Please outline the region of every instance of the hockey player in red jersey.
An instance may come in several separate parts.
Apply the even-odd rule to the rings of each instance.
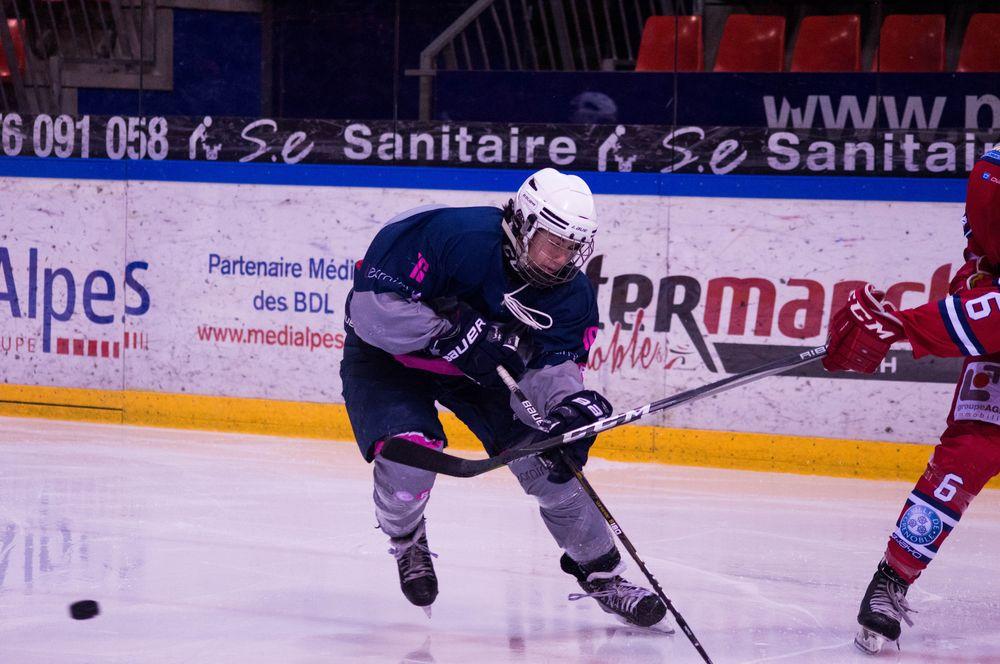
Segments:
[[[994,149],[984,155],[974,168],[968,183],[964,231],[969,243],[964,253],[965,263],[953,279],[946,299],[897,312],[870,283],[850,294],[847,304],[832,317],[825,368],[830,371],[851,370],[873,374],[894,342],[904,340],[911,342],[915,359],[925,356],[949,357],[966,356],[946,426],[926,468],[902,508],[880,564],[862,600],[857,622],[862,626],[854,642],[863,652],[878,653],[886,640],[895,642],[901,633],[901,620],[912,626],[906,591],[932,560],[973,499],[991,478],[1000,473],[1000,238],[1000,150]]]

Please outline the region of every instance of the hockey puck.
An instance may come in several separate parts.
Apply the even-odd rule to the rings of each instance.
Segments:
[[[100,613],[99,604],[93,600],[82,600],[71,604],[69,608],[71,617],[76,620],[84,620],[92,618]]]

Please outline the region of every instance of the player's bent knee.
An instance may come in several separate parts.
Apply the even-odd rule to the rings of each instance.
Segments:
[[[380,454],[384,441],[379,441],[376,445],[374,464],[374,474],[376,497],[385,503],[405,504],[426,501],[433,486],[436,475],[432,472],[415,468],[382,458]],[[408,432],[392,436],[434,449],[443,449],[444,442],[417,432]]]
[[[574,481],[563,483],[554,483],[548,480],[549,468],[534,456],[514,461],[510,464],[510,468],[527,494],[535,497],[543,509],[558,509],[563,506],[571,507],[585,496],[579,484]]]

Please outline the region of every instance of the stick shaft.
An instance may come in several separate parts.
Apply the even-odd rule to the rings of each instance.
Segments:
[[[636,549],[601,499],[580,468],[563,448],[559,452],[563,462],[569,467],[576,479],[604,518],[613,532],[650,583],[656,593],[674,617],[678,625],[707,664],[712,664],[712,661],[684,618],[676,609],[659,584],[640,558]],[[499,365],[497,372],[505,384],[531,415],[536,427],[548,432],[552,426],[542,416],[506,369]]]
[[[826,346],[818,346],[804,351],[796,355],[782,358],[703,386],[682,392],[559,435],[524,445],[516,446],[488,459],[470,460],[452,456],[446,453],[416,446],[400,439],[389,439],[381,452],[383,457],[390,460],[456,477],[469,477],[476,476],[500,467],[520,458],[541,452],[636,421],[650,414],[708,397],[814,361],[826,355]]]
[[[655,578],[640,558],[636,549],[591,485],[588,479],[583,475],[582,471],[565,452],[561,451],[563,462],[567,464],[572,471],[584,490],[593,502],[621,543],[630,555],[672,615],[680,628],[684,633],[702,658],[706,664],[713,664],[711,659],[689,625],[667,596]]]
[[[624,412],[551,438],[532,444],[533,452],[543,451],[562,444],[590,436],[640,419],[650,414],[714,395],[811,362],[826,355],[826,346],[819,346],[804,351],[795,356],[785,357],[712,383],[661,399],[636,409]]]

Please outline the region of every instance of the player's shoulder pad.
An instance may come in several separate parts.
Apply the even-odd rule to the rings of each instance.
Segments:
[[[449,208],[438,212],[433,221],[434,225],[440,232],[467,240],[471,240],[488,244],[499,242],[502,236],[502,229],[500,223],[502,216],[502,212],[499,208],[484,206],[474,207]]]
[[[462,208],[446,208],[434,211],[433,217],[428,219],[427,239],[442,248],[454,248],[464,255],[475,254],[479,251],[488,251],[498,246],[502,238],[502,230],[500,224],[502,213],[500,209],[491,207],[464,207]]]
[[[442,208],[435,211],[434,218],[435,223],[446,225],[456,232],[484,232],[492,234],[501,234],[500,221],[502,217],[502,209],[490,206],[478,206],[476,207],[458,207]]]

